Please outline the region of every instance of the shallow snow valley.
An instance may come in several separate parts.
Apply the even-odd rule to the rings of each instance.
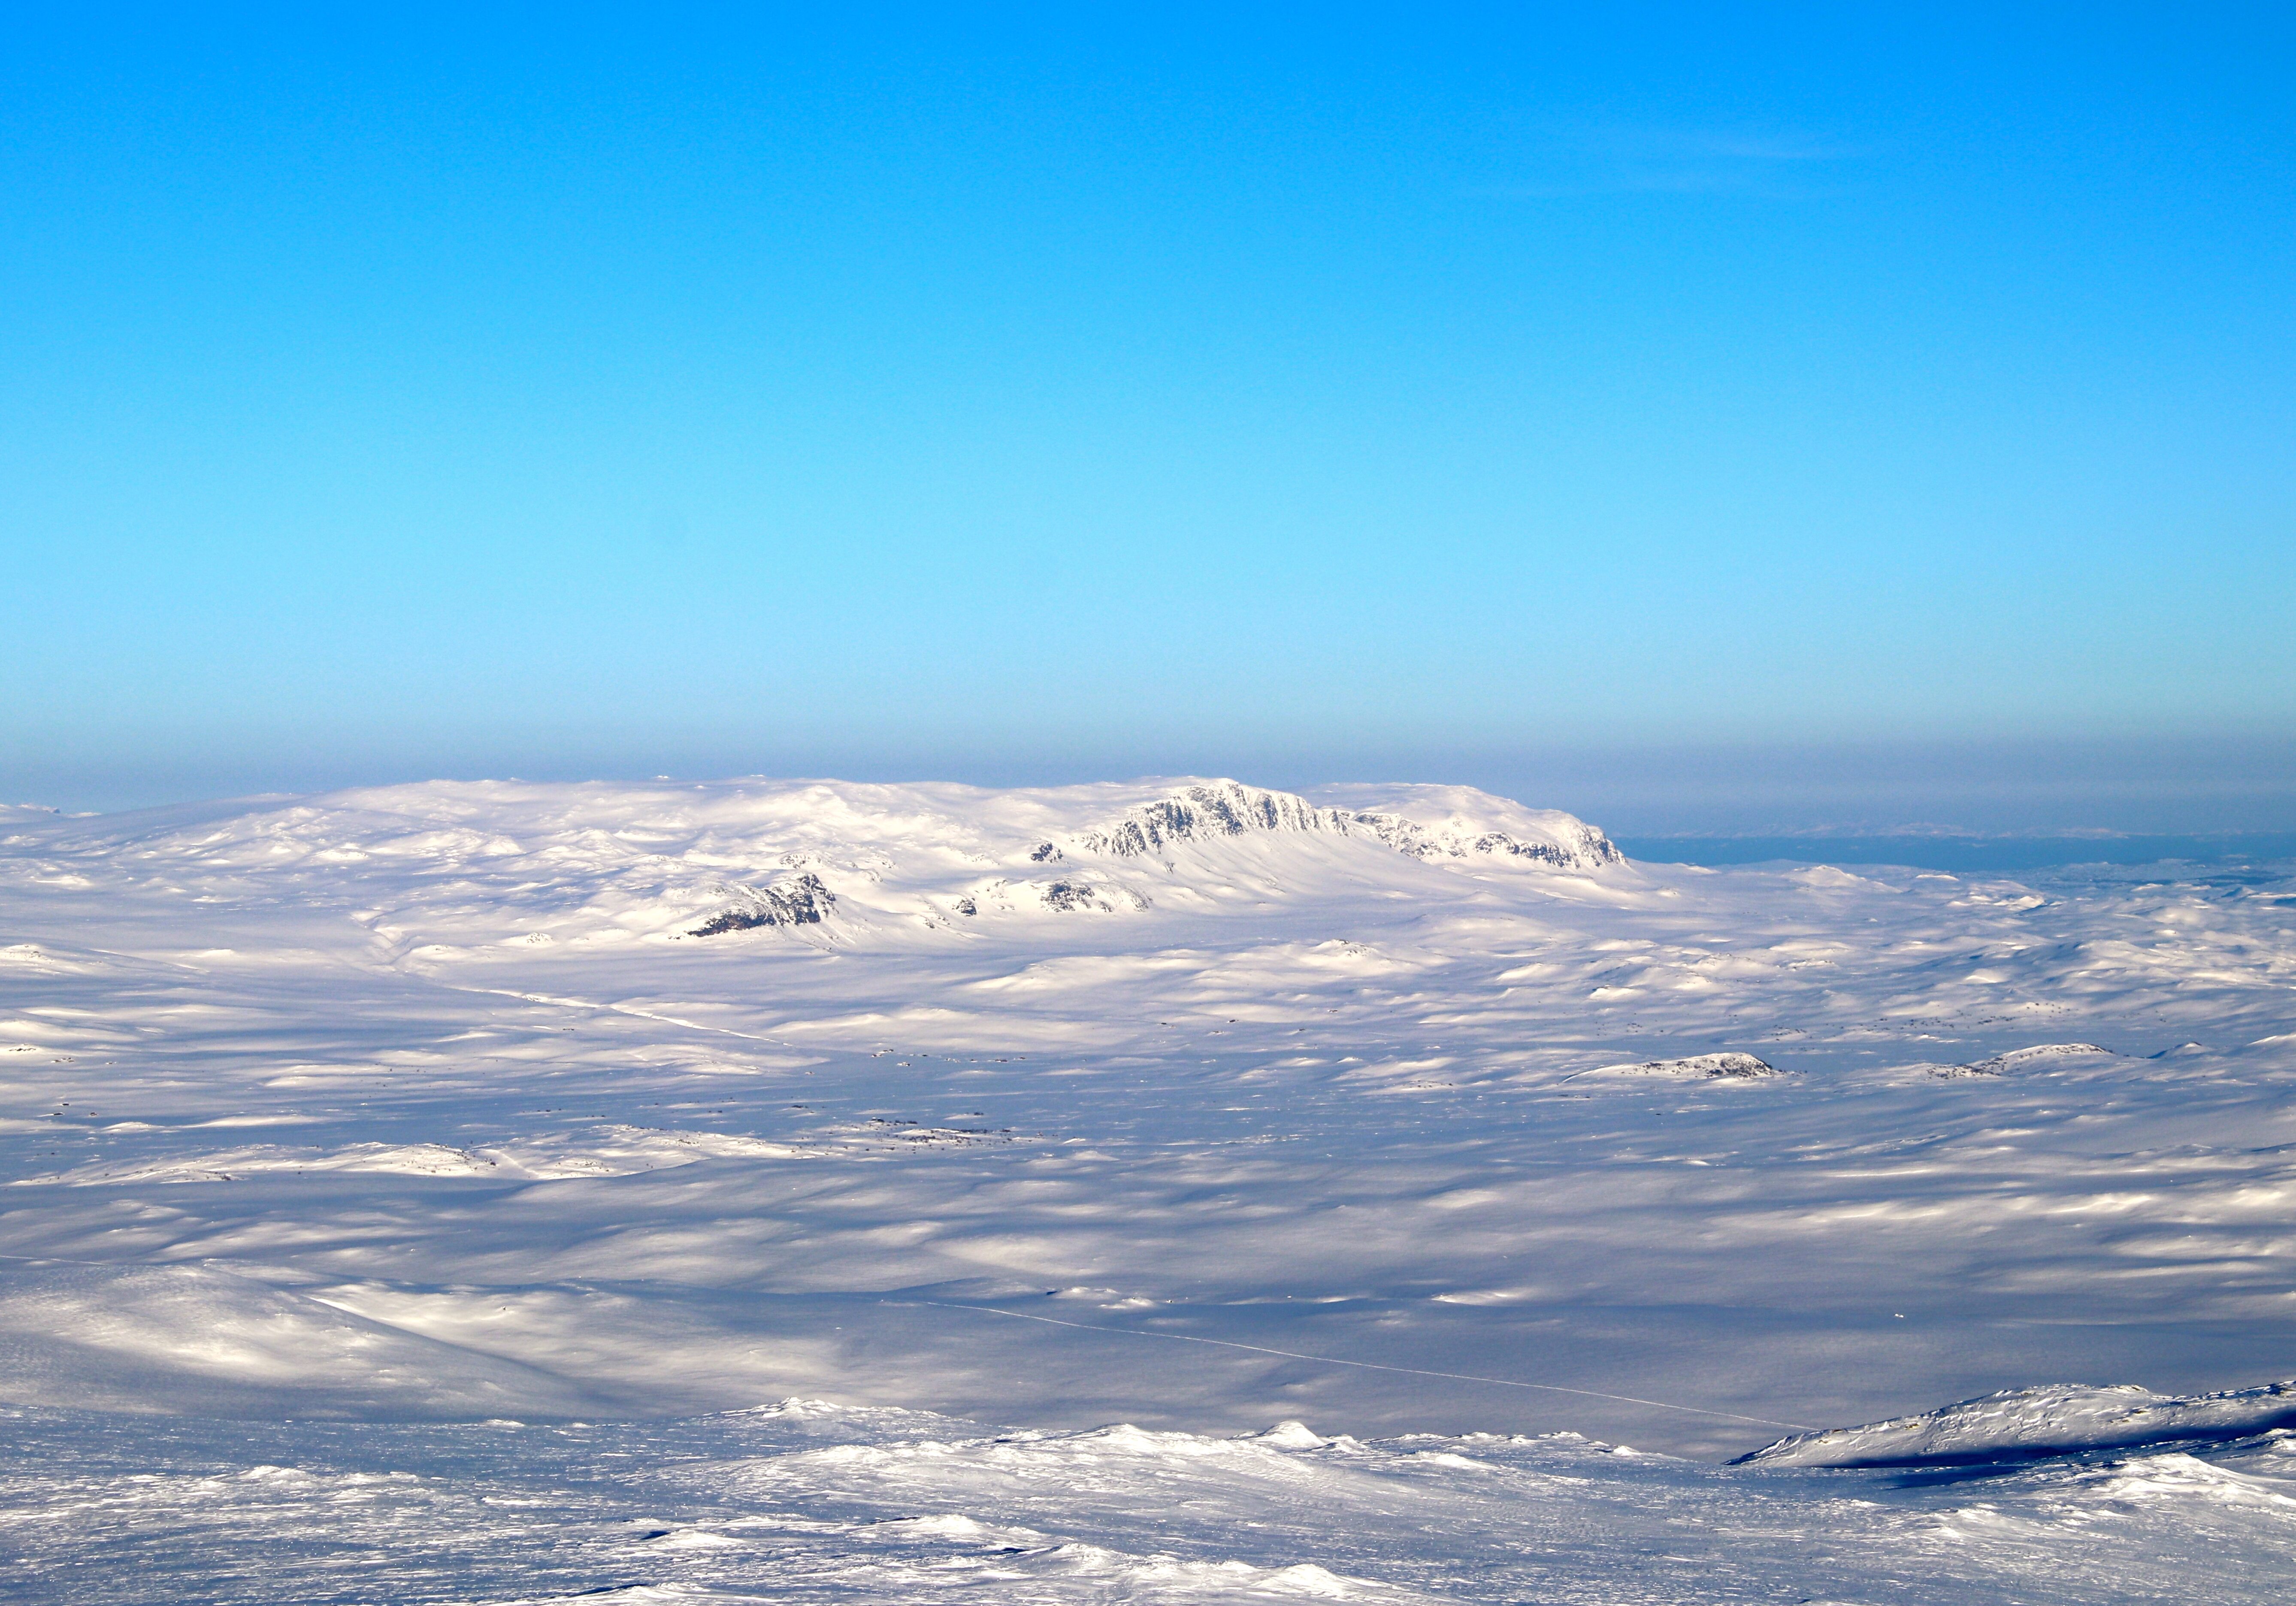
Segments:
[[[2083,866],[2005,878],[1867,867],[1640,865],[1582,821],[1459,787],[1346,786],[1300,796],[1188,778],[1037,791],[755,780],[697,785],[441,783],[91,817],[0,811],[0,1597],[26,1602],[690,1601],[2277,1602],[2296,1592],[2296,864]]]

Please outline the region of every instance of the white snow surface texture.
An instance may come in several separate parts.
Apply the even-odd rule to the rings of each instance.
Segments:
[[[2288,866],[2088,868],[2010,880],[1876,868],[1641,866],[1581,820],[1459,787],[1344,786],[1300,796],[1214,779],[1015,791],[758,780],[693,785],[439,783],[99,817],[0,813],[0,1573],[18,1601],[2281,1601],[2296,1580],[2295,1236],[2296,883]]]

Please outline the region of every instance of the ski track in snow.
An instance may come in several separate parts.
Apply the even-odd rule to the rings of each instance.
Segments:
[[[2235,1392],[2292,1373],[2296,888],[2288,866],[2080,869],[2008,880],[1863,868],[1636,866],[1579,821],[1455,787],[1344,787],[1308,798],[1189,780],[1029,792],[755,781],[699,786],[438,784],[76,819],[11,813],[0,838],[0,1401],[12,1402],[0,1560],[27,1601],[655,1599],[2262,1600],[2288,1593],[2292,1504],[2279,1395]]]

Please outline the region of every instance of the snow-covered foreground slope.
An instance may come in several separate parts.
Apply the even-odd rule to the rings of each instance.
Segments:
[[[10,1508],[63,1508],[195,1573],[209,1534],[305,1533],[314,1559],[391,1538],[445,1600],[605,1585],[917,1598],[1008,1569],[1011,1598],[1270,1598],[1379,1579],[1399,1598],[1773,1598],[1806,1562],[1808,1589],[1869,1599],[1887,1576],[2071,1558],[2056,1597],[2020,1571],[2021,1598],[2146,1598],[2136,1564],[2203,1533],[2289,1576],[2273,1437],[2130,1452],[2129,1470],[2054,1462],[1970,1491],[1875,1472],[1707,1468],[1532,1436],[1570,1430],[1709,1462],[1849,1422],[1867,1437],[1777,1461],[1922,1460],[1864,1449],[2108,1409],[2076,1404],[1908,1420],[1943,1403],[2083,1380],[2197,1396],[2293,1373],[2289,1093],[2296,1066],[2296,881],[2161,867],[1994,882],[1905,871],[1633,866],[1585,824],[1459,788],[1351,787],[1306,798],[1193,780],[1033,792],[754,781],[703,787],[431,785],[83,819],[9,816],[0,839],[0,1397],[24,1407]],[[795,1416],[719,1415],[789,1396],[838,1400],[847,1450],[790,1448]],[[1246,1465],[1300,1480],[1288,1528],[1219,1478]],[[1074,1472],[1111,1421],[1139,1423],[1104,1487]],[[1407,1487],[1452,1541],[1382,1539]],[[1234,1440],[1288,1417],[1376,1445]],[[1021,1453],[917,1412],[1022,1427]],[[243,1599],[365,1598],[307,1584],[248,1585]],[[653,1500],[670,1535],[639,1546],[626,1529]],[[55,1598],[121,1600],[80,1577]],[[614,1459],[560,1487],[577,1453]]]
[[[2258,1438],[2202,1459],[2178,1449],[1954,1474],[1731,1470],[1644,1454],[1571,1435],[1323,1438],[1297,1425],[1229,1439],[1122,1425],[1069,1433],[1008,1430],[922,1413],[791,1401],[742,1413],[627,1423],[416,1425],[226,1423],[0,1411],[0,1527],[11,1601],[91,1606],[159,1602],[1901,1602],[2090,1606],[2110,1602],[2264,1602],[2285,1600],[2296,1501],[2296,1438]]]

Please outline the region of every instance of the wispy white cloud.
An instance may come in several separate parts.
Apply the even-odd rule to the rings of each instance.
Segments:
[[[1806,200],[1843,194],[1855,185],[1854,162],[1866,152],[1843,142],[1808,133],[1610,123],[1546,128],[1527,137],[1511,155],[1521,176],[1478,186],[1479,193],[1506,198],[1539,199],[1617,194],[1737,194],[1757,199]]]

